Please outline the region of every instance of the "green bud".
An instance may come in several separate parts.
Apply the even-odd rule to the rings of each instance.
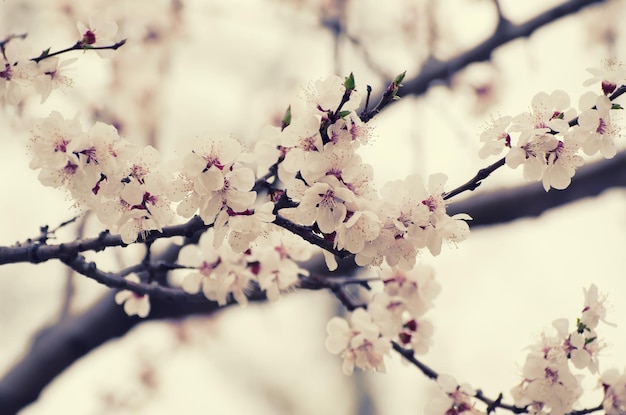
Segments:
[[[623,109],[623,108],[620,104],[616,103],[613,103],[611,109]]]
[[[344,87],[345,85],[346,90],[347,90],[351,91],[355,89],[355,81],[353,73],[351,72],[349,76],[345,78]]]
[[[404,71],[404,72],[396,76],[393,82],[396,87],[399,87],[404,79],[406,74],[406,71]]]
[[[281,130],[282,130],[288,126],[290,125],[291,121],[292,114],[291,113],[291,106],[288,106],[288,107],[285,112],[281,123]]]
[[[342,110],[344,111],[340,111],[339,114],[340,118],[343,118],[351,113],[351,111],[349,110]]]

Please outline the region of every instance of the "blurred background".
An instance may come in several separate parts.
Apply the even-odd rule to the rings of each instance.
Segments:
[[[21,49],[30,58],[49,47],[54,51],[74,44],[79,37],[76,21],[87,23],[94,11],[115,20],[128,43],[106,60],[93,53],[74,52],[65,56],[80,58],[72,66],[73,85],[54,91],[42,106],[37,97],[0,111],[0,195],[0,246],[39,236],[39,226],[54,226],[74,216],[70,201],[61,192],[41,186],[28,166],[27,139],[36,120],[57,109],[68,119],[77,114],[87,127],[97,120],[113,123],[125,138],[157,147],[166,160],[175,152],[177,139],[231,135],[252,145],[265,124],[277,124],[288,105],[302,98],[308,85],[332,74],[344,76],[353,71],[360,90],[371,84],[376,97],[396,74],[407,71],[403,97],[370,122],[376,139],[360,153],[374,168],[377,184],[412,174],[447,173],[449,188],[462,184],[493,160],[478,159],[479,136],[491,118],[527,111],[536,92],[564,89],[576,108],[590,67],[599,67],[606,58],[624,61],[626,1],[590,1],[591,6],[558,15],[553,8],[573,2],[538,0],[395,0],[384,2],[372,0],[80,0],[4,0],[0,5],[0,36],[28,32]],[[23,414],[165,414],[178,413],[255,414],[419,414],[437,386],[395,355],[388,359],[387,374],[342,375],[341,360],[325,351],[326,321],[341,309],[327,292],[296,292],[273,304],[254,304],[180,319],[148,321],[86,354],[50,383]],[[601,355],[600,370],[626,367],[626,306],[622,300],[626,292],[626,193],[623,187],[604,184],[592,196],[573,198],[536,216],[473,228],[469,239],[456,246],[447,246],[436,259],[425,253],[421,259],[435,266],[442,291],[430,316],[435,326],[434,345],[422,360],[438,372],[450,374],[495,398],[519,383],[527,347],[557,318],[576,319],[582,309],[584,289],[594,282],[608,297],[612,326],[600,325],[599,332],[607,346]],[[53,261],[38,265],[20,264],[0,266],[0,378],[18,363],[29,359],[29,345],[45,326],[57,327],[93,309],[110,290],[82,276],[72,276],[61,264]],[[520,171],[500,169],[474,193],[519,195],[517,188],[543,192],[540,184],[526,185]],[[530,36],[514,38],[472,64],[458,56],[478,56],[483,41],[504,39],[508,32],[495,30],[506,21],[518,28],[539,16],[547,17]],[[143,251],[139,246],[90,255],[102,269],[117,270],[136,261]],[[101,230],[96,222],[81,221],[58,232],[59,240],[95,236]],[[602,396],[596,380],[588,375],[584,384],[590,388],[579,407],[597,406]],[[448,70],[421,89],[416,80],[437,67]],[[514,217],[535,211],[532,203],[520,196]],[[458,197],[460,205],[473,196]],[[499,210],[498,198],[489,208]]]

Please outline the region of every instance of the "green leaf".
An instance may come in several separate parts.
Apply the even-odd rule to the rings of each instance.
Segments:
[[[292,116],[291,111],[291,106],[288,106],[288,107],[285,112],[281,122],[281,130],[282,130],[288,126],[290,125]]]
[[[351,111],[349,110],[342,110],[344,111],[340,111],[339,114],[340,117],[343,118],[351,113]]]
[[[404,72],[396,76],[393,82],[396,87],[401,86],[401,84],[405,77],[406,73],[406,71],[404,71]]]
[[[44,57],[48,56],[51,48],[50,47],[46,49],[41,52],[40,58],[44,58]]]
[[[346,90],[350,90],[351,91],[355,89],[355,81],[353,73],[351,72],[349,76],[345,78],[344,87],[345,85]]]
[[[623,109],[623,108],[620,104],[616,103],[613,103],[611,109]]]

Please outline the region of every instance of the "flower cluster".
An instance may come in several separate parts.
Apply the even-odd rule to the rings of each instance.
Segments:
[[[0,58],[0,99],[10,105],[18,105],[32,92],[41,96],[41,103],[47,100],[52,90],[72,85],[73,81],[68,72],[68,68],[76,59],[61,60],[56,56],[51,56],[49,49],[42,52],[40,56],[36,58],[25,56],[22,51],[24,50],[17,36],[11,36],[4,41]],[[116,23],[105,18],[98,14],[94,14],[90,19],[90,26],[88,27],[81,23],[77,24],[80,38],[72,49],[85,49],[110,46],[115,42],[118,28]],[[108,49],[96,50],[103,57],[111,56],[113,51]]]
[[[410,271],[420,250],[427,248],[435,255],[439,254],[443,240],[455,242],[465,239],[469,229],[465,221],[470,219],[469,215],[447,216],[443,194],[446,176],[442,174],[431,175],[427,188],[419,176],[413,175],[404,180],[390,183],[379,192],[372,186],[373,168],[364,163],[356,152],[361,145],[368,142],[371,133],[355,112],[360,103],[360,98],[353,86],[353,79],[349,76],[344,83],[337,77],[333,77],[318,83],[310,98],[309,110],[300,114],[294,113],[288,125],[268,131],[256,147],[270,160],[260,164],[267,167],[276,162],[279,180],[285,184],[286,196],[298,206],[280,209],[279,213],[299,224],[311,227],[333,243],[336,248],[354,254],[357,265],[380,265],[385,261],[390,266]],[[330,267],[334,266],[332,258],[328,258]]]
[[[572,366],[578,369],[588,369],[590,373],[594,374],[598,372],[598,354],[602,347],[595,330],[600,320],[604,319],[606,311],[604,304],[604,298],[599,296],[596,285],[591,285],[590,289],[585,291],[585,303],[582,313],[573,330],[568,330],[568,322],[565,318],[554,321],[552,325],[556,333],[552,335],[543,334],[540,344],[533,345],[523,368],[523,381],[511,391],[517,406],[528,406],[532,409],[532,413],[560,415],[570,412],[577,400],[583,394],[579,377],[572,372]]]
[[[202,235],[198,245],[187,245],[181,249],[178,262],[195,270],[184,276],[182,287],[188,293],[202,292],[209,300],[216,301],[221,305],[226,305],[231,295],[240,305],[246,305],[248,300],[246,293],[252,289],[252,284],[257,284],[265,292],[270,301],[278,300],[281,292],[289,291],[297,285],[300,276],[309,276],[308,271],[300,267],[298,263],[309,259],[312,253],[310,246],[296,236],[279,229],[262,237],[243,253],[237,252],[228,244],[222,244],[216,249],[213,242],[215,231],[211,228]]]
[[[384,372],[385,368],[383,356],[390,350],[391,341],[395,341],[404,347],[412,349],[419,354],[425,354],[430,346],[433,329],[432,323],[422,317],[433,305],[433,300],[439,292],[440,286],[434,279],[434,272],[431,267],[421,264],[409,272],[396,269],[386,270],[381,277],[384,284],[384,290],[373,295],[366,308],[358,308],[350,315],[350,321],[339,317],[332,317],[327,326],[328,337],[326,343],[327,349],[332,353],[340,355],[344,360],[344,373],[351,374],[355,367],[365,370],[372,370]]]
[[[612,104],[609,94],[613,93],[617,87],[626,84],[626,72],[622,66],[610,62],[603,69],[589,69],[595,77],[585,82],[585,86],[601,81],[601,93],[587,92],[579,100],[579,112],[570,106],[570,98],[566,92],[559,90],[550,93],[540,92],[532,99],[531,110],[514,117],[505,116],[497,119],[482,133],[480,139],[484,143],[479,153],[483,158],[493,155],[499,155],[505,148],[509,150],[505,157],[507,165],[512,168],[523,166],[524,177],[529,181],[541,181],[546,192],[551,188],[564,189],[569,186],[577,168],[583,165],[584,161],[579,152],[590,156],[598,154],[607,159],[614,157],[616,153],[616,139],[621,138],[621,132],[615,121],[614,112],[622,106]],[[516,135],[518,140],[513,141],[511,134]]]
[[[79,207],[95,211],[101,222],[114,232],[120,232],[124,243],[132,243],[145,233],[173,223],[178,215],[186,219],[198,214],[206,224],[215,227],[213,247],[218,249],[225,240],[236,253],[244,253],[260,235],[268,230],[278,214],[332,242],[335,249],[354,254],[358,265],[382,265],[384,260],[390,266],[410,271],[420,250],[427,248],[435,255],[439,253],[443,240],[462,241],[468,234],[467,215],[447,216],[443,192],[446,177],[442,174],[430,176],[427,189],[418,175],[390,183],[379,194],[372,184],[372,167],[364,163],[356,152],[360,145],[367,142],[370,132],[354,111],[361,102],[350,76],[344,83],[336,76],[317,83],[307,105],[280,128],[268,128],[253,153],[234,138],[195,139],[181,147],[179,158],[164,168],[157,150],[151,147],[140,148],[121,138],[113,127],[98,122],[85,133],[77,119],[67,121],[56,111],[41,123],[32,136],[33,169],[41,169],[40,180],[46,185],[66,188]],[[276,172],[256,182],[255,164],[259,175],[263,169]],[[268,196],[258,194],[257,189],[269,189]],[[326,255],[332,269],[334,261],[333,255]]]
[[[617,369],[613,368],[603,373],[601,378],[600,383],[604,390],[603,408],[606,415],[621,415],[626,413],[626,373],[620,374]]]
[[[170,184],[170,198],[178,202],[177,213],[182,216],[188,218],[198,213],[206,225],[215,224],[216,233],[215,246],[219,247],[228,232],[230,246],[240,252],[245,251],[253,240],[258,236],[264,224],[274,221],[273,204],[268,202],[255,209],[257,198],[257,192],[252,190],[255,183],[255,175],[253,170],[241,163],[252,154],[243,152],[241,144],[232,138],[209,140],[194,140],[179,161],[179,174]]]
[[[78,119],[66,120],[58,112],[54,112],[41,123],[33,133],[30,146],[33,154],[30,167],[34,169],[40,169],[39,179],[45,186],[62,187],[68,190],[77,207],[94,211],[101,222],[112,230],[120,233],[125,243],[135,242],[139,234],[171,224],[173,217],[169,200],[166,195],[166,176],[159,171],[160,157],[156,149],[149,146],[142,149],[125,140],[121,139],[114,127],[98,122],[85,132]]]

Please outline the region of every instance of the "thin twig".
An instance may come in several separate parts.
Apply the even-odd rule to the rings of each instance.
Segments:
[[[30,60],[38,63],[39,62],[45,59],[65,53],[76,50],[116,50],[122,46],[126,43],[126,39],[117,42],[112,45],[104,46],[91,46],[81,41],[76,42],[73,46],[51,53],[50,54],[49,49],[45,50],[37,57]]]
[[[504,157],[489,166],[479,170],[477,174],[474,177],[464,184],[450,191],[443,194],[443,199],[447,200],[465,191],[472,191],[476,189],[481,184],[482,180],[486,179],[489,175],[499,168],[505,165],[505,159]]]

